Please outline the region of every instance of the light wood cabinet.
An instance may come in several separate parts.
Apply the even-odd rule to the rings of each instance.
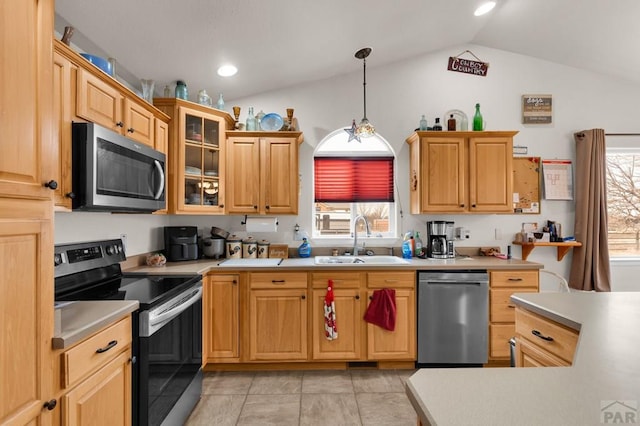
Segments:
[[[128,316],[101,330],[95,334],[67,349],[60,356],[61,386],[63,390],[60,423],[64,425],[130,425],[132,421],[131,353],[132,333],[132,319]]]
[[[249,273],[249,360],[256,361],[302,361],[308,359],[307,340],[307,297],[308,293],[306,273],[285,272],[281,273],[260,273]]]
[[[233,214],[297,214],[299,185],[298,166],[298,146],[302,141],[302,134],[298,132],[241,132],[229,131],[227,135],[227,212]]]
[[[54,400],[52,375],[53,299],[53,191],[43,185],[56,179],[55,146],[53,135],[53,105],[52,42],[54,6],[51,0],[4,0],[1,7],[0,44],[0,74],[4,83],[0,94],[0,209],[0,288],[0,424],[23,425],[51,424],[54,412],[43,408],[46,402]]]
[[[515,336],[515,306],[510,300],[511,294],[521,292],[537,292],[539,284],[538,270],[502,270],[498,271],[490,271],[490,284],[489,297],[490,301],[489,332],[489,359],[494,360],[507,360],[510,356],[510,347],[509,340]]]
[[[204,316],[203,329],[203,348],[204,362],[240,362],[240,341],[239,337],[240,317],[240,304],[239,296],[240,278],[239,274],[209,274],[206,280],[203,293],[203,312]]]
[[[520,307],[516,307],[515,313],[516,319],[516,366],[548,366],[571,365],[577,344],[579,333],[578,331]]]
[[[149,146],[167,155],[168,127],[169,118],[151,105],[142,100],[127,88],[95,67],[70,48],[58,40],[53,40],[54,53],[53,66],[53,110],[54,114],[53,133],[57,160],[55,173],[58,184],[55,193],[55,205],[60,210],[71,210],[74,194],[72,190],[72,122],[85,121],[94,122],[136,141]]]
[[[416,360],[416,310],[415,287],[415,272],[367,272],[367,301],[371,300],[375,289],[389,288],[395,289],[396,313],[395,331],[389,331],[378,326],[367,323],[367,356],[369,360]]]
[[[512,162],[513,136],[518,133],[514,131],[471,132],[454,132],[422,131],[413,133],[407,140],[410,145],[410,164],[409,173],[411,214],[438,213],[508,213],[513,211],[512,200]]]
[[[168,176],[168,212],[172,214],[225,214],[225,150],[225,131],[233,125],[234,120],[228,113],[181,99],[167,98],[155,98],[154,105],[173,119],[169,125]]]

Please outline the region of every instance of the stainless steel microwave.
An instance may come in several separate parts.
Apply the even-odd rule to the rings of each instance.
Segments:
[[[74,210],[94,211],[149,212],[165,208],[166,204],[165,196],[166,192],[165,182],[166,158],[164,154],[94,123],[72,123],[72,181],[73,193],[72,206]]]

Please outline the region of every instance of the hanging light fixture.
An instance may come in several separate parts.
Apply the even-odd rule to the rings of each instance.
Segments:
[[[357,127],[354,119],[350,128],[344,129],[349,135],[348,143],[355,139],[359,142],[361,137],[369,137],[375,135],[375,128],[369,121],[366,116],[366,59],[371,52],[372,48],[362,48],[355,53],[355,57],[363,60],[363,86],[364,112],[363,117]]]

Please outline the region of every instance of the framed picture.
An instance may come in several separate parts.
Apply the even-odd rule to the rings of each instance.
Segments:
[[[522,95],[522,124],[552,124],[552,95],[528,94],[526,95]]]

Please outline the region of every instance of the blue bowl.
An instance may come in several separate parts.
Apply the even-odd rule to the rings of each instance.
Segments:
[[[100,69],[104,72],[113,77],[113,70],[111,64],[108,60],[101,57],[89,54],[84,53],[80,53],[81,57],[82,56],[94,65]]]

